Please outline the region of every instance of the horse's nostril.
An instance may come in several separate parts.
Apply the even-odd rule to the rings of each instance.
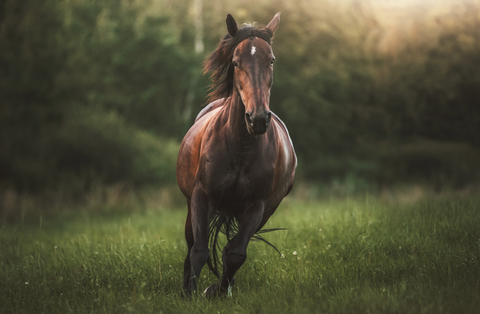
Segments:
[[[252,121],[250,113],[246,112],[248,113],[245,113],[246,122],[250,125],[254,124],[253,123],[253,121]]]
[[[270,123],[271,119],[271,114],[270,110],[267,114],[266,121],[266,122],[267,127]]]

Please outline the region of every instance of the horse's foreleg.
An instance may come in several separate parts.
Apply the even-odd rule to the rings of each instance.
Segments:
[[[209,211],[208,200],[203,190],[201,187],[197,187],[193,192],[189,214],[191,229],[191,236],[189,235],[187,239],[187,244],[193,240],[192,246],[189,250],[189,254],[186,259],[185,264],[184,282],[185,292],[189,295],[197,291],[197,285],[201,270],[206,263],[209,255],[208,242],[208,229],[210,217]],[[189,271],[185,270],[188,266]],[[187,229],[186,231],[186,238],[187,236]]]
[[[228,293],[229,286],[233,286],[233,279],[235,274],[245,261],[247,257],[247,247],[250,240],[258,229],[262,221],[264,210],[264,205],[262,201],[255,206],[251,207],[245,214],[240,221],[239,231],[233,239],[228,242],[223,252],[222,261],[223,259],[223,274],[219,285],[210,286],[204,293],[208,296],[216,296]]]
[[[192,277],[192,271],[190,259],[190,255],[194,242],[193,232],[191,220],[191,202],[187,201],[188,208],[188,212],[185,225],[185,237],[187,244],[188,250],[184,263],[184,272],[183,289],[186,293],[189,287],[190,278]]]

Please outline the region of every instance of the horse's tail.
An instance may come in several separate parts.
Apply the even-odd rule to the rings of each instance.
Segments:
[[[221,263],[218,252],[222,250],[218,242],[218,236],[220,232],[226,235],[228,242],[237,234],[239,229],[239,225],[238,220],[234,217],[227,217],[216,214],[214,214],[209,224],[209,244],[210,250],[209,257],[207,262],[208,266],[213,273],[218,277],[220,277],[218,269],[219,264],[223,267],[222,261]],[[263,238],[260,234],[261,234],[278,230],[286,230],[286,228],[276,228],[274,229],[265,229],[257,231],[253,236],[251,240],[256,241],[261,241],[267,244],[276,250],[280,255],[280,253],[276,247],[268,241]]]

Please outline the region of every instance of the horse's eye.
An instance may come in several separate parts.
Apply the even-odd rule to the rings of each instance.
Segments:
[[[270,64],[272,67],[275,61],[275,58],[272,58]]]
[[[236,68],[240,67],[239,66],[237,62],[236,61],[232,61],[233,66]]]

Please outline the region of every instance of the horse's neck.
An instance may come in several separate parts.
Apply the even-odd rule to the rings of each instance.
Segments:
[[[240,96],[235,92],[230,99],[230,104],[228,105],[229,125],[230,123],[229,131],[231,134],[231,138],[237,139],[239,143],[239,148],[244,152],[248,151],[252,144],[255,140],[255,136],[252,135],[248,132],[245,120],[245,107],[242,101]]]

